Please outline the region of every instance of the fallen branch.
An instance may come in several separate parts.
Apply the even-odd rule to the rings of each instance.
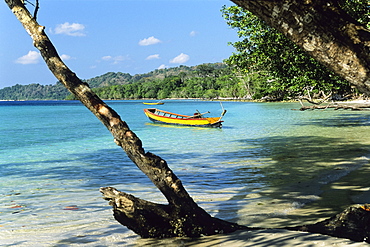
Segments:
[[[310,110],[321,109],[334,108],[334,110],[338,110],[341,109],[345,110],[364,111],[369,111],[370,109],[370,104],[355,104],[351,105],[337,104],[317,105],[305,106],[302,104],[300,105],[302,105],[300,109],[301,111]]]
[[[323,99],[320,99],[322,100],[316,102],[315,100],[314,102],[310,96],[309,94],[309,98],[305,97],[300,97],[299,99],[299,103],[300,101],[301,105],[303,105],[302,100],[305,100],[310,103],[316,105],[321,105],[323,103],[328,101],[331,97],[332,93],[331,93],[328,95]]]

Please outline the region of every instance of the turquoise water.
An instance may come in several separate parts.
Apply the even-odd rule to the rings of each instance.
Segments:
[[[175,173],[182,181],[188,191],[201,206],[214,216],[249,226],[280,227],[328,216],[349,204],[369,202],[370,182],[366,179],[350,179],[352,173],[360,170],[364,178],[369,178],[370,138],[370,113],[364,112],[321,110],[300,112],[298,103],[267,103],[223,102],[223,106],[227,111],[222,129],[169,126],[150,123],[144,114],[142,101],[107,101],[109,105],[118,112],[142,141],[145,149],[164,158]],[[0,245],[35,246],[69,246],[74,245],[91,246],[140,245],[141,239],[113,219],[111,207],[101,197],[99,187],[110,186],[144,199],[165,203],[163,196],[114,143],[111,135],[93,115],[77,101],[49,101],[45,102],[0,102]],[[213,116],[219,116],[222,110],[218,102],[168,100],[159,109],[186,114],[210,111]],[[347,193],[336,201],[326,195],[340,191]]]

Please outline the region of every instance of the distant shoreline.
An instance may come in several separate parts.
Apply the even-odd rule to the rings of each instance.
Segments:
[[[279,103],[294,102],[298,102],[297,100],[287,101],[271,101],[255,100],[249,99],[227,98],[211,99],[195,98],[169,98],[167,99],[161,99],[161,101],[172,100],[189,100],[210,101],[215,101],[236,102],[245,102],[266,103],[273,103],[271,102]],[[366,99],[357,100],[359,99],[355,99],[353,100],[326,102],[326,104],[370,104],[370,99]],[[78,100],[67,100],[47,99],[43,99],[39,100],[35,99],[17,100],[4,100],[0,99],[0,102],[16,102],[37,101],[41,101],[39,102],[46,101],[80,101]],[[149,100],[156,100],[158,101],[160,99],[141,98],[143,99],[101,99],[104,101],[110,101],[131,100],[144,100],[142,101]]]

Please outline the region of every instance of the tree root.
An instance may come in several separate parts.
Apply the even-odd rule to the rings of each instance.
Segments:
[[[104,199],[109,201],[109,204],[113,206],[113,211],[114,217],[118,222],[127,227],[142,237],[147,238],[159,238],[182,237],[199,237],[205,235],[211,235],[223,233],[230,233],[239,230],[244,230],[255,229],[222,220],[211,216],[196,204],[189,206],[177,206],[173,204],[166,205],[153,203],[148,201],[137,198],[132,195],[119,191],[112,187],[105,187],[100,189],[103,194]]]

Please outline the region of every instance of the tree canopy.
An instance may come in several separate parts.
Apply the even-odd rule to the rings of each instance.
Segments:
[[[295,98],[308,93],[319,95],[325,95],[334,94],[343,95],[351,91],[349,82],[336,74],[311,57],[297,45],[280,32],[249,11],[237,6],[225,7],[222,8],[223,15],[226,20],[228,25],[236,30],[238,35],[241,40],[230,44],[237,50],[225,62],[234,67],[243,73],[257,73],[263,76],[269,76],[268,80],[262,81],[266,84],[260,85],[253,85],[259,96],[266,96],[273,97],[277,99]],[[370,22],[370,9],[366,1],[361,0],[359,1],[342,1],[342,4],[352,16],[367,26]]]
[[[362,92],[369,95],[370,93],[370,47],[369,43],[370,32],[367,28],[368,24],[369,10],[368,2],[363,0],[355,1],[349,1],[343,0],[339,1],[327,0],[308,1],[304,0],[276,1],[271,1],[259,0],[253,1],[231,0],[238,5],[249,11],[265,22],[269,27],[273,27],[296,44],[316,60],[355,86]],[[279,38],[273,37],[265,40],[269,43]]]

